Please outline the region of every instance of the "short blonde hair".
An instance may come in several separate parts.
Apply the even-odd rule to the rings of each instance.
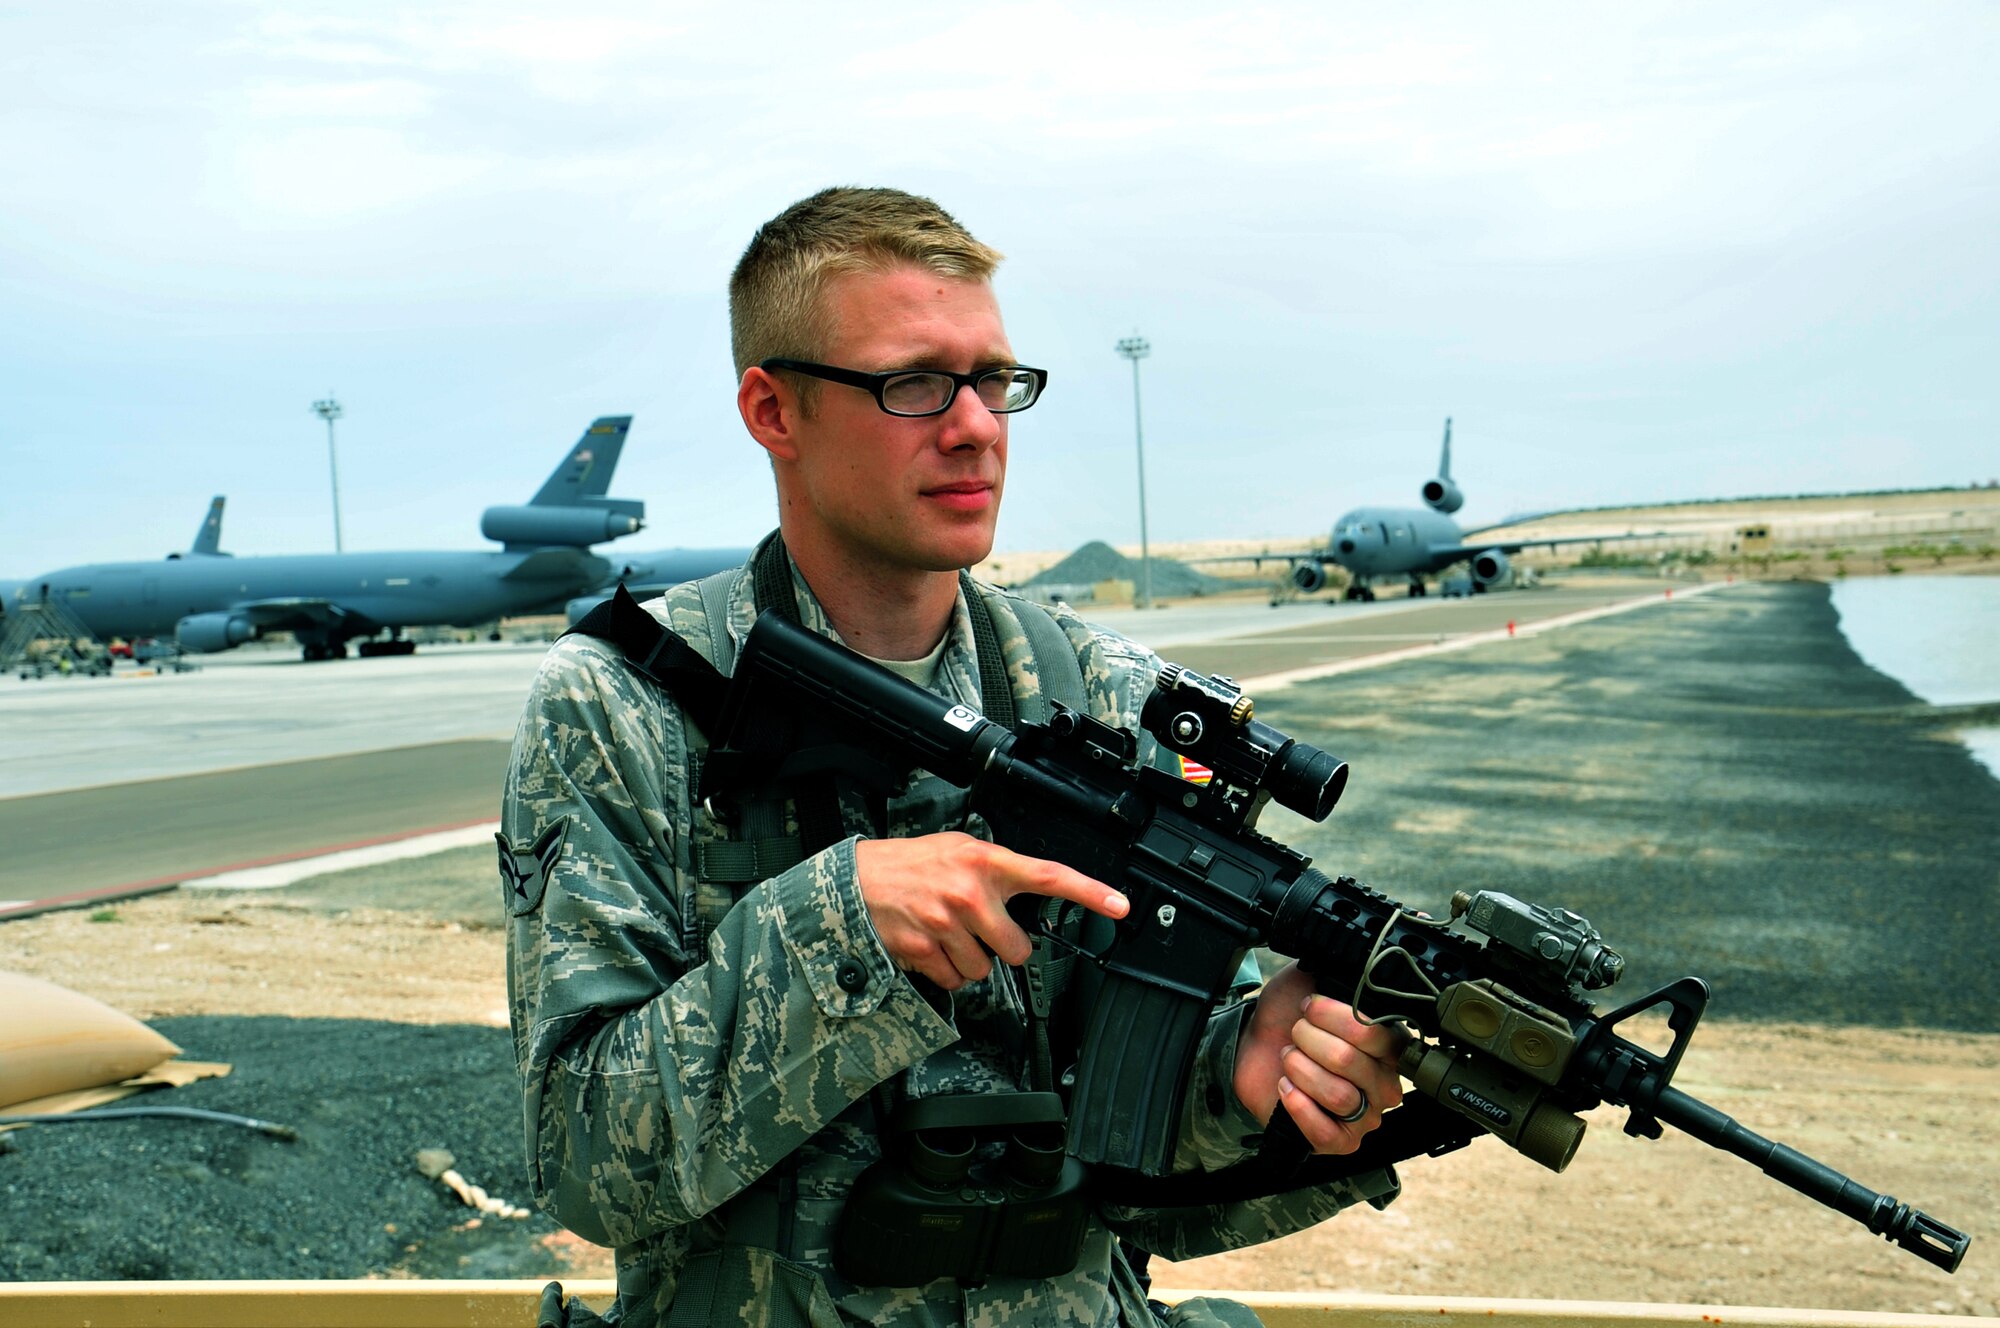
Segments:
[[[909,264],[936,275],[966,280],[988,280],[1004,255],[977,240],[931,199],[888,188],[834,187],[793,204],[759,228],[733,272],[729,287],[732,348],[738,378],[750,367],[774,356],[819,361],[834,334],[823,301],[824,289],[834,277]],[[801,379],[802,405],[810,410],[816,383]]]

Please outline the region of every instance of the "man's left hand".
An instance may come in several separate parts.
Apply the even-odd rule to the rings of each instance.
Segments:
[[[1362,1024],[1345,1003],[1315,993],[1312,978],[1291,963],[1266,984],[1238,1046],[1233,1086],[1238,1098],[1259,1122],[1267,1125],[1281,1101],[1316,1154],[1347,1154],[1357,1149],[1363,1136],[1380,1124],[1382,1113],[1400,1104],[1403,1093],[1396,1060],[1406,1036],[1395,1026]],[[1349,1123],[1336,1118],[1353,1114],[1365,1096],[1366,1111]]]

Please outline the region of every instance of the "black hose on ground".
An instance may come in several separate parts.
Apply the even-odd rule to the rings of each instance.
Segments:
[[[41,1115],[0,1114],[0,1125],[29,1125],[79,1123],[147,1117],[167,1117],[238,1125],[287,1141],[296,1141],[299,1136],[294,1128],[281,1124],[245,1116],[197,1108],[166,1106],[132,1107],[100,1109],[73,1113]]]

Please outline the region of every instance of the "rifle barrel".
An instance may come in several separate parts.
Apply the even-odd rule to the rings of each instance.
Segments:
[[[1671,1086],[1661,1091],[1651,1113],[1699,1140],[1759,1166],[1768,1175],[1812,1199],[1863,1224],[1868,1229],[1948,1272],[1956,1271],[1969,1246],[1970,1236],[1897,1199],[1868,1189],[1833,1168],[1788,1146],[1759,1136],[1723,1112]]]

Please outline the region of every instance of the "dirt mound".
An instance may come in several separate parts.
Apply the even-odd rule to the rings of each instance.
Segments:
[[[1102,541],[1091,541],[1027,581],[1027,586],[1089,585],[1108,580],[1130,580],[1136,588],[1142,581],[1140,560],[1127,557]],[[1243,582],[1208,575],[1175,560],[1156,556],[1151,558],[1151,586],[1155,597],[1194,597],[1240,588]]]

